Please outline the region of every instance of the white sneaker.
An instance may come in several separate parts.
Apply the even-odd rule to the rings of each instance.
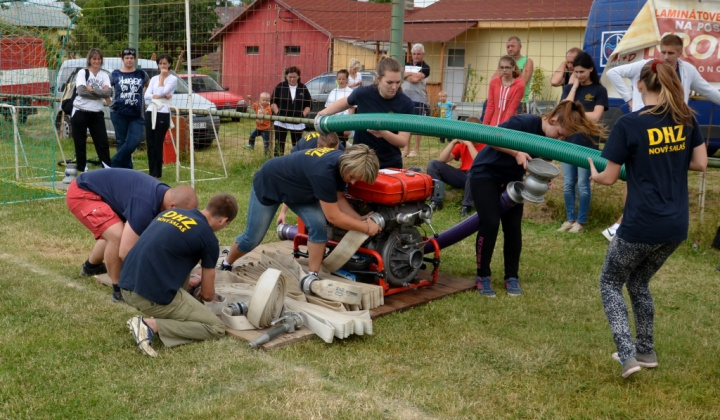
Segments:
[[[566,221],[555,231],[560,232],[565,232],[572,228],[574,224],[574,222],[570,221]]]
[[[613,241],[612,240],[616,233],[616,229],[614,229],[611,227],[608,228],[602,231],[603,236],[609,241]]]

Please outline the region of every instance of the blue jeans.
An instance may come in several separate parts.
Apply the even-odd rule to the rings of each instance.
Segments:
[[[115,136],[117,143],[117,149],[115,154],[110,161],[113,168],[124,168],[133,169],[132,154],[137,148],[141,142],[143,137],[143,132],[145,128],[144,119],[140,117],[131,117],[119,116],[116,112],[111,112],[110,114],[115,132]]]
[[[254,147],[255,143],[256,136],[261,136],[263,140],[263,143],[266,154],[269,152],[269,140],[270,130],[260,130],[256,128],[251,132],[249,140],[249,145]]]
[[[280,204],[264,205],[258,200],[253,187],[250,193],[246,225],[245,231],[234,240],[238,243],[237,249],[244,253],[249,253],[262,242],[275,216],[275,214]],[[300,217],[308,229],[308,241],[311,243],[323,243],[327,242],[327,223],[319,201],[309,204],[288,204],[291,210]]]
[[[469,186],[469,178],[466,171],[464,172],[457,168],[438,160],[431,160],[428,165],[427,170],[427,174],[433,178],[441,181],[446,184],[458,189],[464,189],[464,196],[462,201],[462,205],[468,207],[473,207],[473,201]]]
[[[591,199],[590,170],[574,166],[566,163],[561,164],[564,181],[564,197],[567,221],[575,221],[583,225],[587,223]],[[575,212],[576,190],[576,185],[579,192],[579,201],[577,215]]]

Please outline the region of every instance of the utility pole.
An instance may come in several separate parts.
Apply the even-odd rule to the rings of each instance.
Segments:
[[[129,0],[129,20],[128,33],[129,35],[128,44],[130,48],[135,48],[138,53],[137,58],[140,58],[138,48],[139,50],[139,0]]]

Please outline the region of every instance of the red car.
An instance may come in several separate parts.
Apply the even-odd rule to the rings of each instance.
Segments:
[[[229,88],[220,86],[213,78],[204,74],[192,73],[192,91],[214,103],[218,110],[234,111],[241,112],[246,112],[247,108],[246,102],[243,96],[238,95],[229,91]],[[187,74],[179,74],[180,78],[187,83],[188,78]],[[239,117],[233,117],[233,121],[240,121]]]

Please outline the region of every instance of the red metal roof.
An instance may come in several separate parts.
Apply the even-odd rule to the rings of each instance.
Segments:
[[[289,12],[294,14],[325,34],[332,38],[352,39],[363,40],[370,34],[382,28],[389,28],[391,19],[391,4],[385,4],[347,0],[274,0],[277,4]],[[214,34],[211,40],[228,30],[233,26],[245,19],[248,14],[260,7],[266,7],[267,2],[273,0],[256,0],[241,13]]]
[[[554,20],[587,19],[593,0],[515,0],[511,1],[505,0],[440,0],[427,7],[419,9],[405,19],[405,23],[418,22],[476,21],[531,20]]]

